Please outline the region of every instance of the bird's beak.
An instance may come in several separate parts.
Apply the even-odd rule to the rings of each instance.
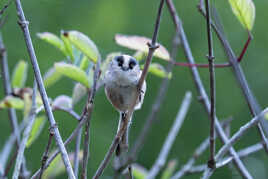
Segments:
[[[124,71],[128,71],[130,69],[127,67],[122,66],[121,69]]]

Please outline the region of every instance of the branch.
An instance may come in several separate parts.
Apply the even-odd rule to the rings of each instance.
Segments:
[[[137,100],[143,84],[147,75],[150,63],[151,63],[152,57],[154,52],[158,47],[156,44],[157,37],[160,24],[161,15],[164,3],[164,0],[160,0],[160,3],[157,16],[152,39],[151,43],[148,44],[149,48],[149,50],[143,70],[137,86],[137,92],[135,98],[135,100],[133,101],[126,114],[126,118],[122,126],[115,137],[110,148],[101,164],[98,169],[93,178],[99,178],[99,177],[102,173],[104,169],[108,163],[111,157],[111,155],[114,151],[115,149],[114,145],[118,146],[117,145],[119,142],[122,136],[125,132],[127,129],[127,125],[128,127],[129,120],[133,113],[135,105]]]
[[[190,63],[194,64],[195,62],[190,48],[182,25],[180,22],[180,20],[173,3],[171,0],[166,0],[169,10],[176,28],[180,33],[180,36],[184,51],[187,58]],[[210,111],[210,104],[199,74],[196,67],[192,67],[191,70],[196,87],[201,97],[204,102],[204,108],[205,106],[207,112],[209,113]],[[243,177],[248,178],[252,178],[235,151],[233,148],[230,148],[229,152],[235,158],[234,163],[235,161],[236,166]],[[218,134],[223,143],[226,143],[228,140],[217,118],[215,118],[215,123],[216,131]]]
[[[243,71],[241,67],[238,63],[239,58],[240,58],[240,62],[245,52],[251,39],[251,35],[249,32],[249,37],[239,57],[237,61],[237,59],[227,39],[223,33],[221,31],[219,27],[221,25],[219,21],[217,21],[217,25],[213,23],[211,24],[222,45],[231,65],[233,69],[234,74],[239,85],[243,93],[247,103],[251,112],[252,116],[255,116],[261,112],[261,108],[254,96],[248,84]],[[266,152],[267,154],[268,152],[268,141],[264,133],[265,132],[267,136],[268,134],[268,124],[267,120],[263,119],[262,119],[260,123],[259,125],[258,123],[258,131],[263,141],[264,148]],[[205,17],[206,17],[206,15],[204,11],[201,7],[198,7],[200,13]],[[216,9],[215,12],[216,14]]]
[[[72,133],[71,134],[66,140],[64,143],[64,146],[68,145],[74,138],[74,137],[78,135],[79,131],[81,131],[82,126],[84,125],[88,118],[88,116],[91,116],[93,104],[92,105],[88,104],[86,104],[80,118],[78,119],[79,123]],[[44,167],[44,170],[48,168],[51,163],[56,157],[60,152],[58,148],[48,159]],[[40,173],[41,169],[37,170],[31,178],[32,179],[36,179],[36,177],[40,175]],[[93,91],[92,96],[93,100],[91,102],[93,102],[95,96],[95,90],[91,90]],[[74,111],[70,114],[76,114],[73,116],[77,116],[77,115]],[[95,88],[94,84],[92,88],[95,89],[96,87]],[[87,112],[87,108],[89,109]],[[67,110],[67,112],[69,111],[71,110]],[[88,108],[89,107],[91,108]]]
[[[26,21],[22,7],[20,0],[15,1],[16,5],[17,13],[19,20],[19,24],[23,32],[27,48],[31,61],[37,83],[39,89],[40,95],[41,95],[45,110],[51,127],[53,127],[54,136],[58,147],[60,149],[63,162],[66,168],[66,170],[70,179],[74,179],[75,178],[72,167],[70,161],[68,157],[68,154],[64,146],[61,135],[60,134],[53,115],[48,99],[43,82],[35,53],[30,35],[28,27],[28,21]]]
[[[203,154],[208,147],[210,143],[209,141],[209,137],[207,137],[197,148],[194,152],[191,158],[187,161],[185,165],[183,165],[179,171],[174,174],[175,175],[170,178],[172,179],[177,179],[181,178],[186,174],[193,168],[193,166],[198,158]],[[221,122],[221,126],[225,129],[229,127],[231,120],[232,122],[232,117],[231,119],[227,119]],[[214,136],[217,137],[217,136],[218,135]],[[206,164],[205,166],[207,166]]]
[[[240,127],[239,131],[234,134],[230,139],[218,152],[215,157],[215,161],[218,161],[229,149],[231,147],[245,134],[248,130],[258,124],[258,123],[264,116],[268,111],[268,108],[265,109],[265,110],[260,113],[260,114],[256,116],[249,122],[241,127]],[[215,169],[211,169],[207,168],[204,173],[203,178],[203,179],[208,178],[211,176],[214,170]]]
[[[0,50],[1,64],[1,68],[3,80],[4,93],[6,97],[12,93],[12,89],[10,83],[10,78],[9,74],[7,54],[4,44],[2,40],[2,35],[0,32]],[[8,113],[9,119],[11,123],[12,128],[16,138],[16,146],[18,147],[20,144],[20,136],[17,118],[15,109],[11,108],[9,110],[8,108]],[[27,175],[28,171],[27,172],[25,160],[23,160],[22,175]]]
[[[239,157],[242,158],[246,157],[263,149],[263,145],[260,143],[256,143],[258,144],[255,144],[239,151],[238,152]],[[191,168],[187,171],[187,174],[200,173],[205,171],[207,167],[207,165],[205,164],[201,165],[198,165]],[[216,163],[216,168],[219,168],[223,167],[233,161],[234,158],[232,157],[227,157]]]
[[[206,17],[207,27],[208,47],[209,54],[208,55],[209,68],[210,78],[210,158],[208,161],[208,167],[211,168],[215,168],[215,162],[214,158],[215,152],[215,122],[216,110],[215,106],[216,96],[215,75],[214,64],[213,47],[211,27],[211,23],[210,10],[209,0],[206,0],[205,3],[207,18]]]
[[[156,161],[151,168],[146,178],[151,179],[155,178],[161,169],[165,164],[170,150],[176,138],[177,134],[178,134],[183,123],[189,108],[191,101],[192,96],[191,92],[187,92],[184,98],[178,113],[174,122],[171,129],[170,130],[168,136],[167,136],[163,145],[160,153]]]
[[[93,104],[97,86],[97,82],[99,78],[100,70],[100,66],[101,60],[99,56],[94,73],[93,85],[90,91],[90,92],[86,106],[86,112],[84,117],[81,118],[87,118],[85,129],[84,147],[83,154],[82,172],[81,177],[82,179],[86,179],[87,177],[87,167],[89,155],[89,134],[91,117],[94,105],[95,104]]]
[[[76,178],[78,178],[79,170],[79,156],[80,148],[81,140],[82,132],[81,128],[80,128],[76,137],[75,151],[74,154],[74,170]]]
[[[50,128],[49,135],[48,143],[47,145],[44,153],[42,157],[41,164],[41,170],[39,175],[39,179],[43,178],[42,177],[42,175],[44,171],[45,164],[48,158],[48,155],[50,147],[52,143],[52,139],[54,134],[52,130]]]
[[[12,178],[15,179],[17,179],[19,176],[21,165],[24,159],[24,153],[27,142],[30,135],[31,130],[36,118],[36,98],[37,88],[35,80],[34,81],[33,88],[32,101],[32,105],[29,113],[27,116],[29,122],[28,122],[27,126],[24,131],[23,134],[22,140],[19,146],[18,153],[17,155],[15,167]]]
[[[3,14],[9,6],[13,1],[14,0],[9,0],[3,7],[0,11],[0,16],[4,15]]]

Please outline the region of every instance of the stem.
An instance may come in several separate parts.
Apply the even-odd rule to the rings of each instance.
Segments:
[[[205,3],[207,18],[206,17],[207,27],[208,47],[209,54],[208,55],[209,68],[210,78],[210,158],[208,161],[208,167],[211,168],[215,168],[215,162],[214,158],[215,152],[215,114],[216,110],[215,106],[216,96],[215,81],[215,77],[214,62],[212,38],[211,25],[210,9],[209,0],[206,0]]]
[[[186,35],[185,35],[183,27],[176,10],[172,0],[166,0],[168,7],[176,29],[180,32],[180,37],[185,54],[190,64],[191,63],[195,63],[194,58],[191,51]],[[203,103],[205,108],[208,113],[210,113],[210,103],[203,85],[199,74],[196,67],[192,67],[191,70],[196,87],[204,103]],[[252,178],[252,177],[247,170],[242,162],[239,158],[236,152],[232,146],[229,151],[232,156],[234,156],[235,160],[234,161],[235,165],[240,173],[244,178]],[[216,130],[220,138],[223,143],[227,143],[228,139],[225,134],[216,116],[215,120],[215,124]]]
[[[82,131],[83,130],[79,129],[78,134],[76,137],[75,151],[74,156],[74,169],[75,175],[78,179],[79,169],[79,157],[80,147],[81,141]]]
[[[123,124],[122,127],[117,134],[114,139],[112,144],[105,157],[94,176],[94,178],[99,178],[103,172],[103,171],[110,159],[111,155],[111,153],[113,153],[115,149],[116,148],[112,146],[115,144],[119,144],[116,142],[119,142],[122,136],[125,132],[127,129],[128,124],[129,120],[133,113],[136,102],[139,96],[139,93],[147,75],[150,63],[151,63],[153,54],[154,52],[158,47],[156,44],[157,37],[160,25],[160,22],[162,11],[164,4],[164,0],[160,0],[160,2],[157,15],[156,22],[154,27],[154,31],[151,43],[148,44],[149,48],[149,50],[144,67],[140,78],[137,87],[137,92],[135,98],[135,100],[133,101],[126,114],[126,119]]]
[[[12,178],[15,179],[17,179],[19,176],[21,165],[24,159],[24,153],[27,142],[30,135],[31,130],[36,118],[36,96],[37,90],[36,81],[34,80],[33,90],[32,101],[32,105],[29,113],[26,117],[29,119],[26,121],[29,121],[27,126],[23,133],[23,135],[21,143],[20,143],[17,156],[16,161],[15,167]]]
[[[43,178],[42,177],[43,171],[44,173],[45,164],[48,158],[48,155],[50,147],[52,143],[52,139],[54,134],[53,131],[50,130],[50,132],[47,147],[46,145],[46,149],[42,157],[41,164],[41,170],[39,175],[39,179]]]
[[[178,113],[174,122],[171,129],[170,130],[168,136],[167,136],[163,145],[160,153],[157,159],[151,168],[146,178],[148,179],[152,179],[156,177],[159,172],[165,164],[169,153],[172,146],[178,134],[183,123],[189,108],[191,101],[192,96],[191,92],[187,92],[184,98]]]
[[[212,26],[222,45],[226,54],[233,69],[234,74],[239,85],[242,91],[252,115],[253,116],[255,116],[261,112],[261,108],[254,96],[248,84],[243,71],[240,65],[238,64],[236,56],[233,51],[227,39],[220,29],[219,27],[220,25],[217,25],[213,23],[212,22]],[[258,131],[262,139],[265,151],[268,155],[268,141],[265,135],[265,134],[268,135],[268,121],[264,119],[262,119],[258,125]],[[246,50],[251,38],[249,33],[249,38],[244,47],[241,53],[241,60]],[[207,16],[206,15],[202,8],[199,7],[199,12],[205,17]],[[217,24],[220,24],[220,22],[217,22]]]
[[[12,89],[10,83],[10,79],[8,65],[7,53],[3,42],[2,39],[2,35],[0,32],[0,50],[1,64],[2,70],[1,68],[2,73],[3,81],[4,92],[5,96],[12,94]],[[9,119],[11,123],[12,128],[16,138],[16,146],[18,147],[20,144],[20,135],[16,113],[15,109],[11,108],[9,110],[8,108],[8,113]],[[26,161],[24,158],[22,165],[22,176],[27,175],[28,172],[26,168]]]
[[[37,82],[40,94],[41,95],[45,110],[49,121],[55,135],[54,135],[57,145],[60,150],[64,165],[65,165],[68,176],[70,179],[74,179],[75,178],[71,164],[69,159],[68,154],[64,146],[61,135],[60,134],[55,121],[48,99],[43,82],[41,75],[41,74],[37,60],[33,46],[28,27],[28,21],[26,21],[20,0],[15,1],[16,5],[17,13],[19,20],[19,24],[23,32],[27,48],[31,61],[35,76],[35,78]]]
[[[94,105],[94,98],[96,93],[97,83],[98,80],[100,75],[100,68],[101,60],[99,56],[94,73],[93,81],[93,85],[90,91],[90,93],[87,101],[86,108],[85,118],[87,119],[86,124],[85,131],[84,146],[83,155],[82,172],[81,177],[82,179],[86,179],[87,177],[87,167],[89,156],[89,142],[90,134],[89,136],[90,124],[91,118]]]

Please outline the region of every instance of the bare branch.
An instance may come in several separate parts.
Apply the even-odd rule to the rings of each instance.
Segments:
[[[31,130],[36,118],[36,99],[37,87],[35,79],[34,81],[33,90],[32,101],[32,105],[29,113],[27,117],[29,119],[26,121],[29,121],[26,128],[23,133],[23,137],[21,143],[20,143],[17,156],[16,161],[15,167],[12,178],[15,179],[17,179],[19,176],[21,165],[24,159],[24,153],[27,142],[30,135]]]
[[[48,143],[46,147],[45,151],[42,157],[41,164],[41,170],[39,175],[39,179],[43,178],[42,177],[42,176],[44,169],[46,161],[47,161],[48,157],[49,150],[52,143],[53,136],[54,134],[52,130],[49,131],[49,136]]]
[[[3,79],[4,94],[6,95],[6,96],[11,94],[12,92],[12,91],[10,83],[9,71],[8,67],[7,54],[4,44],[2,40],[2,34],[0,34],[0,50],[1,64],[2,70],[1,68]],[[11,108],[9,109],[8,110],[9,120],[10,120],[12,128],[16,138],[16,146],[18,147],[20,144],[20,134],[17,119],[16,113],[15,109]],[[22,167],[22,176],[27,175],[28,172],[26,166],[26,162],[27,161],[23,160]]]
[[[251,39],[251,35],[249,32],[249,37],[242,51],[238,60],[231,47],[227,39],[222,31],[224,31],[219,27],[222,26],[219,20],[218,19],[217,23],[211,23],[212,26],[222,45],[231,65],[233,69],[234,74],[239,85],[242,91],[248,105],[251,112],[252,116],[255,116],[261,112],[261,108],[253,94],[248,84],[243,71],[241,67],[238,62],[244,55],[246,51],[248,45]],[[258,125],[258,131],[263,141],[264,148],[266,152],[267,154],[268,152],[268,141],[264,133],[265,132],[267,136],[268,134],[268,124],[267,120],[263,119],[262,119]],[[204,11],[201,7],[198,7],[200,13],[205,17],[206,17],[206,13]],[[217,14],[216,8],[215,10],[215,14]]]
[[[192,53],[185,34],[184,31],[182,24],[181,25],[180,20],[173,3],[172,0],[166,0],[169,10],[173,20],[175,26],[178,31],[179,29],[180,34],[180,38],[184,49],[185,54],[189,62],[193,64],[195,63]],[[209,113],[210,111],[210,104],[199,74],[196,67],[192,67],[191,70],[196,87],[201,96],[203,101],[204,101],[204,108],[205,106],[207,112]],[[252,178],[235,151],[232,147],[231,147],[229,151],[231,155],[235,157],[234,163],[235,161],[236,166],[243,177],[248,178]],[[219,136],[223,143],[226,143],[228,140],[217,118],[215,118],[215,124],[216,130]]]
[[[125,120],[123,122],[122,129],[121,127],[114,139],[110,148],[101,164],[98,169],[93,178],[99,178],[110,159],[112,153],[114,152],[115,148],[113,145],[117,145],[123,135],[127,129],[130,117],[132,116],[134,109],[137,100],[142,86],[144,82],[148,72],[149,66],[151,62],[154,51],[159,47],[156,44],[157,37],[160,24],[161,15],[164,3],[164,0],[160,0],[160,4],[158,10],[158,12],[154,29],[153,38],[152,36],[152,41],[149,45],[148,43],[149,49],[149,50],[143,70],[137,86],[137,92],[135,98],[135,99],[127,111]]]
[[[60,149],[63,162],[66,168],[66,170],[70,179],[74,179],[75,178],[72,167],[70,161],[68,157],[68,154],[65,148],[60,134],[57,126],[50,106],[41,75],[41,74],[37,60],[33,46],[29,31],[28,25],[28,21],[26,21],[20,0],[15,1],[16,5],[17,13],[19,20],[19,24],[23,32],[27,48],[31,61],[37,83],[39,90],[46,112],[50,125],[53,129],[55,134],[54,136],[58,147]]]
[[[178,134],[183,123],[189,108],[191,101],[192,96],[191,92],[187,92],[184,98],[178,113],[175,120],[163,145],[160,153],[156,161],[151,168],[147,176],[148,179],[152,179],[155,178],[161,169],[165,164],[170,150],[176,138],[177,134]]]
[[[79,154],[80,150],[81,138],[82,134],[82,130],[81,128],[78,132],[77,136],[76,137],[75,151],[74,154],[74,169],[75,175],[78,179],[79,169]]]
[[[205,6],[207,17],[206,15],[207,29],[208,45],[208,49],[209,53],[207,57],[208,57],[209,66],[210,80],[210,157],[208,161],[208,167],[213,168],[215,168],[215,162],[214,158],[215,152],[215,122],[216,110],[215,106],[216,96],[215,73],[214,64],[213,45],[212,37],[211,24],[210,9],[209,0],[205,0]]]

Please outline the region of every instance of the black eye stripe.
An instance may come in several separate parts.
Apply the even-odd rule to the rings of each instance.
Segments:
[[[132,70],[137,63],[135,59],[130,59],[129,66],[130,70],[131,68]]]
[[[124,60],[123,56],[117,56],[116,59],[117,63],[118,61],[118,66],[122,66],[124,62]]]

